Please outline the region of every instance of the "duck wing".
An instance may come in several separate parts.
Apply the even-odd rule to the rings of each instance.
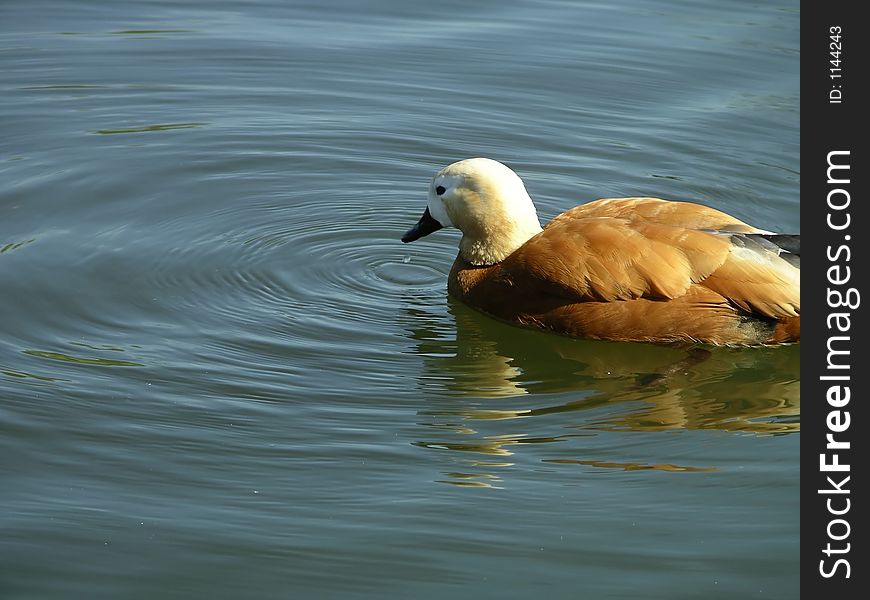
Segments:
[[[669,212],[658,199],[639,199],[655,201],[642,204],[660,209],[651,218],[634,217],[593,216],[600,206],[583,217],[582,206],[562,214],[501,263],[501,275],[513,286],[529,286],[545,294],[562,298],[567,302],[608,302],[638,298],[668,300],[683,297],[692,285],[701,285],[722,296],[722,300],[746,312],[773,318],[798,316],[800,309],[800,269],[783,256],[790,254],[770,239],[772,235],[754,228],[714,209],[687,211],[685,206]],[[690,216],[701,228],[664,224],[664,220],[687,222]],[[745,233],[733,231],[744,227],[752,231]]]
[[[729,239],[731,247],[727,260],[703,281],[702,285],[724,296],[731,302],[745,311],[777,319],[800,316],[800,273],[799,236],[787,235],[730,234],[726,232],[712,232]]]
[[[771,233],[756,228],[728,214],[713,208],[695,203],[672,201],[648,197],[632,197],[630,198],[606,198],[583,204],[564,212],[553,219],[548,226],[558,224],[564,221],[592,217],[609,217],[622,218],[634,221],[643,221],[698,230],[704,229],[742,233]]]
[[[531,285],[550,295],[556,295],[575,302],[628,300],[641,297],[666,300],[682,296],[692,284],[701,282],[726,262],[731,248],[729,237],[696,230],[612,217],[584,217],[555,220],[502,262],[502,275],[517,285]]]

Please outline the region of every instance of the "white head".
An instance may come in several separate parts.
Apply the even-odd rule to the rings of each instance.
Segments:
[[[411,242],[443,227],[455,227],[461,230],[460,253],[465,260],[474,265],[491,265],[500,262],[541,230],[535,207],[519,176],[506,166],[494,160],[483,158],[472,158],[453,163],[436,173],[429,188],[428,206],[418,224],[403,236],[402,242]]]

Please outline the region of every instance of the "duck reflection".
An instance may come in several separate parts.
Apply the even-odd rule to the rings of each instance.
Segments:
[[[707,429],[777,435],[800,431],[800,346],[741,349],[704,347],[691,349],[641,344],[580,340],[528,331],[497,322],[449,298],[447,319],[436,317],[420,306],[411,309],[406,322],[413,323],[410,333],[425,360],[420,385],[431,405],[422,412],[435,439],[418,441],[421,447],[509,458],[520,445],[563,441],[572,437],[591,436],[604,431],[654,431]],[[669,464],[620,463],[616,461],[553,459],[544,462],[572,462],[611,469],[685,471],[710,470]],[[518,419],[537,419],[523,428],[527,433],[542,430],[545,415],[567,413],[559,422],[559,435],[516,433]],[[493,486],[498,482],[491,473],[477,474],[451,472],[446,481],[462,485]],[[481,435],[478,431],[484,421],[505,421],[504,433]],[[510,466],[510,462],[500,461],[498,466]]]

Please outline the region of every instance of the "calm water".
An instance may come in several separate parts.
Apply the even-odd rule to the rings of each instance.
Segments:
[[[387,0],[368,2],[3,0],[0,11],[0,594],[4,598],[290,598],[318,597],[516,598],[543,592],[554,598],[795,598],[798,587],[799,348],[715,351],[706,362],[671,370],[686,354],[645,345],[578,341],[505,327],[446,298],[446,279],[458,237],[443,231],[409,247],[397,240],[423,210],[427,183],[434,171],[453,160],[482,154],[504,161],[521,173],[544,218],[600,196],[642,195],[701,200],[771,230],[799,231],[798,2],[557,1],[416,3]]]

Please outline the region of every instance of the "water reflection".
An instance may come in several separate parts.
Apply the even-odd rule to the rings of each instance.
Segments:
[[[0,254],[12,251],[32,243],[35,239],[29,239],[24,241],[14,242],[10,242],[4,243],[0,240]]]
[[[639,344],[577,340],[520,329],[494,321],[450,299],[447,318],[435,316],[419,305],[410,309],[406,317],[418,354],[426,358],[419,383],[430,405],[420,415],[429,433],[416,445],[430,449],[508,457],[525,444],[565,442],[571,438],[600,435],[604,432],[647,432],[706,429],[776,435],[797,432],[800,427],[800,347],[737,349],[711,348],[694,353],[685,349]],[[688,472],[712,470],[706,466],[558,458],[541,460],[556,464],[572,463],[607,469]],[[469,473],[449,478],[448,482],[468,484]],[[492,485],[489,474],[476,484]]]

